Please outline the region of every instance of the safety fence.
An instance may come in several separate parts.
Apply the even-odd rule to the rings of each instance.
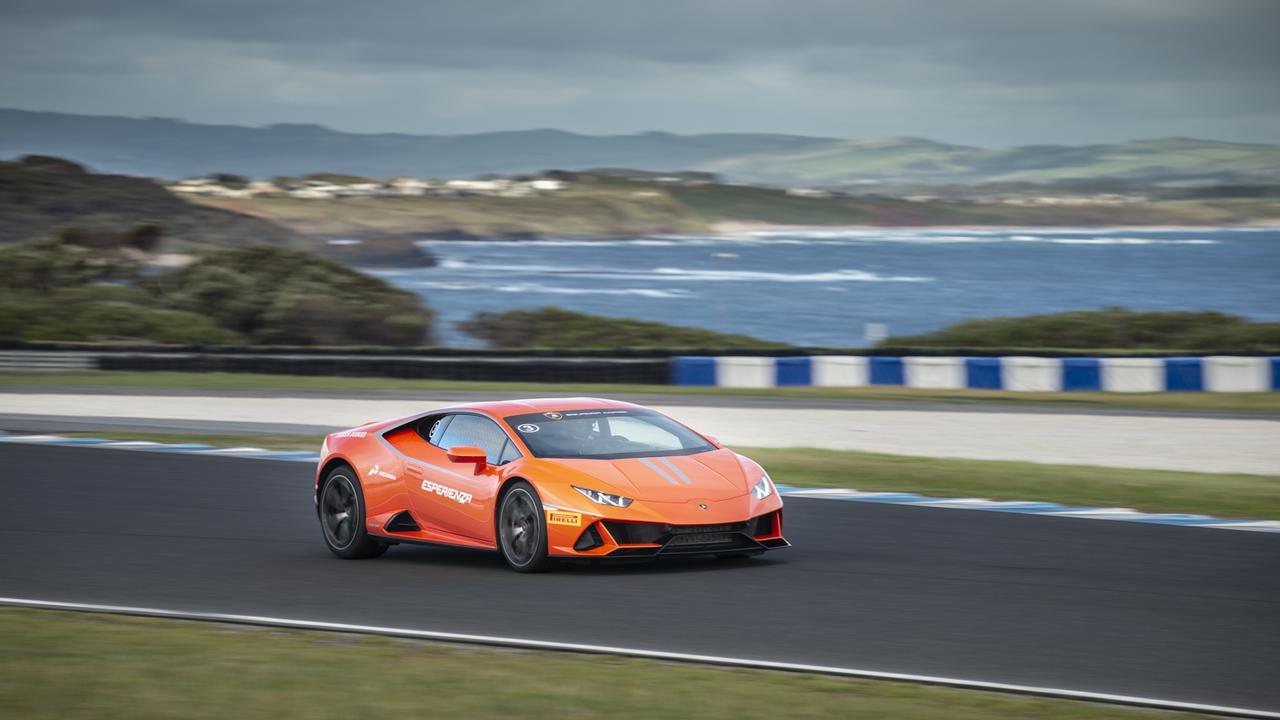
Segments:
[[[513,382],[715,386],[732,388],[901,386],[914,388],[1043,391],[1165,392],[1170,391],[1257,392],[1280,390],[1280,357],[1239,355],[1147,357],[1133,356],[1099,357],[889,355],[818,354],[788,355],[725,354],[678,355],[664,350],[612,351],[495,351],[455,349],[342,351],[334,349],[300,348],[247,351],[243,349],[97,348],[70,345],[35,349],[0,349],[0,371],[74,371],[99,370],[221,372]]]
[[[1217,356],[1199,357],[1006,357],[828,356],[790,357],[678,356],[671,359],[671,384],[679,385],[757,388],[796,386],[853,387],[874,385],[940,389],[969,389],[1053,392],[1068,391],[1145,392],[1183,391],[1256,392],[1280,390],[1280,357]]]
[[[661,385],[669,382],[670,368],[668,357],[551,357],[535,355],[442,354],[420,355],[337,354],[313,352],[262,353],[128,351],[66,352],[54,351],[1,351],[0,371],[64,371],[89,370],[257,373],[261,374],[370,377],[472,381],[496,381],[538,383],[600,383]]]

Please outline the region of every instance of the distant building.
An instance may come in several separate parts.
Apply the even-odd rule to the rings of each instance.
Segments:
[[[248,181],[243,188],[228,187],[215,178],[192,178],[179,181],[167,186],[170,191],[178,194],[241,198],[281,194],[300,199],[329,199],[347,197],[382,197],[438,195],[442,196],[479,195],[495,197],[528,197],[538,193],[562,191],[567,187],[567,181],[557,178],[522,178],[518,180],[501,177],[481,179],[454,179],[441,182],[408,177],[398,177],[385,182],[358,182],[346,184],[317,179],[299,179],[277,178],[276,182]]]
[[[790,196],[814,198],[827,198],[831,197],[830,191],[812,188],[788,188],[785,192]]]
[[[411,196],[421,196],[434,187],[433,183],[428,182],[414,178],[402,177],[392,179],[387,185],[395,194]]]
[[[250,181],[245,188],[253,194],[282,194],[284,189],[268,181]]]
[[[303,187],[289,191],[288,196],[301,199],[331,199],[335,197],[333,193],[325,189],[312,187]]]

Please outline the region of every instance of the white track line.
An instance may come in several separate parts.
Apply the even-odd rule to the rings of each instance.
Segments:
[[[1250,718],[1280,719],[1280,712],[1172,701],[1150,698],[942,677],[751,659],[505,637],[467,634],[258,616],[169,610],[152,608],[0,597],[0,605],[84,612],[97,612],[138,616],[399,637],[446,642],[610,655],[756,669],[819,674],[916,683],[1114,704]]]

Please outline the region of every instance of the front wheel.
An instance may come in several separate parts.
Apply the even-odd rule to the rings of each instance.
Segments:
[[[331,552],[341,558],[350,559],[378,557],[386,551],[387,545],[370,536],[365,529],[365,506],[361,488],[355,473],[350,467],[343,466],[334,469],[326,477],[321,488],[318,512],[325,543]]]
[[[518,481],[504,495],[499,509],[497,524],[499,546],[505,560],[512,569],[518,572],[539,572],[547,569],[550,563],[547,552],[547,533],[542,505],[535,489],[528,482]]]

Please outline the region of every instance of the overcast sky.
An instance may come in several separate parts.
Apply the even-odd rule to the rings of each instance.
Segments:
[[[1037,143],[1089,143],[1174,135],[1280,143],[1280,0],[674,0],[463,0],[0,0],[0,106],[97,114],[176,117],[198,122],[256,125],[304,121],[356,132],[451,133],[548,127],[595,134],[663,130],[682,133],[760,131],[858,138],[912,135],[985,146]]]

